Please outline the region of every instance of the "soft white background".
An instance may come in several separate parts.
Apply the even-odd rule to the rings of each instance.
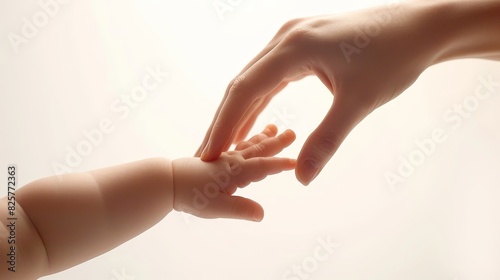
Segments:
[[[314,256],[317,239],[330,237],[340,246],[309,275],[309,279],[402,279],[461,280],[500,279],[500,184],[498,180],[500,130],[498,126],[500,99],[500,88],[486,100],[455,130],[443,118],[444,113],[474,93],[480,78],[491,75],[495,81],[500,82],[500,63],[477,60],[463,60],[440,64],[429,69],[402,96],[373,113],[353,131],[319,177],[308,187],[300,186],[292,172],[282,173],[252,185],[239,193],[262,203],[266,213],[261,223],[226,220],[202,220],[185,214],[173,213],[145,233],[110,252],[64,272],[44,278],[48,280],[71,279],[122,280],[116,275],[127,274],[132,279],[282,279],[287,270]],[[20,186],[41,177],[54,175],[53,162],[64,164],[68,146],[73,148],[83,139],[82,130],[96,129],[103,118],[111,118],[115,128],[73,171],[83,171],[154,156],[177,157],[192,156],[200,143],[229,81],[268,41],[286,20],[302,16],[346,11],[384,3],[380,1],[329,1],[241,0],[221,20],[210,0],[73,1],[61,6],[58,14],[16,53],[8,39],[9,32],[20,34],[24,16],[30,20],[40,8],[38,1],[5,1],[0,1],[0,170],[0,196],[6,195],[6,165],[17,164]],[[290,85],[271,103],[254,128],[257,133],[269,122],[297,131],[297,141],[281,155],[296,157],[305,139],[322,118],[333,97],[317,78],[312,77]],[[397,172],[401,156],[406,157],[416,149],[415,140],[429,137],[435,128],[444,129],[447,139],[402,183],[391,189],[384,177],[385,172]],[[171,75],[124,119],[111,111],[111,104],[141,82],[148,68],[158,66]],[[284,120],[276,112],[290,115]]]

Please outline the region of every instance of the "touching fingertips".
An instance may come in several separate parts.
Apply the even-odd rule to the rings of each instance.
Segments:
[[[275,167],[278,170],[283,171],[287,170],[291,170],[295,169],[297,165],[297,161],[294,159],[284,158],[280,158],[279,161]]]
[[[285,163],[284,161],[283,169],[281,170],[285,171],[288,170],[292,170],[296,168],[297,164],[297,161],[294,159],[286,159]]]

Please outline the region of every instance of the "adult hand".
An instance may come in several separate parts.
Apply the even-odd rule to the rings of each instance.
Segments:
[[[482,48],[492,54],[491,43],[495,30],[492,26],[499,21],[494,11],[498,11],[498,1],[413,1],[372,8],[352,13],[295,19],[286,23],[263,50],[231,81],[203,142],[196,154],[205,162],[216,159],[234,143],[243,139],[252,127],[256,119],[273,97],[291,82],[309,75],[316,75],[335,97],[331,106],[324,119],[306,140],[297,160],[296,177],[302,184],[307,185],[316,177],[350,132],[360,121],[374,110],[397,96],[412,84],[427,67],[435,63],[463,55],[478,55],[472,50]],[[462,39],[459,43],[449,39],[461,33],[451,31],[455,25],[459,28],[465,24],[469,40]],[[462,17],[469,12],[474,12],[473,17]],[[477,20],[481,13],[484,20]],[[488,16],[483,12],[489,8]]]

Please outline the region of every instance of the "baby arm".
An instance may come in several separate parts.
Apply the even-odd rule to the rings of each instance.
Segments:
[[[161,158],[148,159],[92,171],[45,178],[30,183],[16,191],[17,204],[16,213],[18,219],[16,229],[16,272],[8,271],[4,260],[0,266],[0,279],[34,279],[64,270],[102,254],[114,248],[145,231],[158,222],[173,209],[185,211],[206,218],[240,218],[252,220],[261,220],[263,215],[262,208],[256,203],[245,198],[232,196],[237,188],[262,179],[268,175],[295,168],[295,161],[271,157],[293,142],[295,135],[290,131],[276,137],[276,127],[270,126],[264,132],[237,146],[235,151],[224,153],[219,160],[208,163],[203,162],[197,158],[185,158],[173,161]],[[7,225],[0,224],[0,252],[3,257],[10,251],[6,236]],[[0,221],[7,221],[7,200],[3,197],[0,201]],[[218,193],[205,192],[207,186],[217,186],[219,189],[209,189]],[[202,208],[199,204],[193,203],[194,199],[202,199]],[[207,197],[200,197],[200,192]]]
[[[17,204],[16,211],[18,222],[16,234],[17,263],[15,273],[7,271],[4,261],[0,266],[0,279],[33,279],[61,271],[98,256],[114,248],[151,227],[172,210],[172,189],[171,162],[167,159],[153,158],[82,173],[74,173],[40,179],[30,183],[16,191]],[[3,199],[0,204],[0,220],[6,221],[6,203]],[[0,247],[1,254],[8,252],[6,247]],[[1,239],[0,246],[5,243]]]

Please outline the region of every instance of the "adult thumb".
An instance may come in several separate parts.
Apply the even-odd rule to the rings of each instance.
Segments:
[[[321,171],[335,153],[347,136],[352,130],[367,114],[362,110],[360,105],[352,102],[344,102],[338,98],[335,98],[332,106],[323,120],[319,125],[309,136],[305,142],[297,160],[297,167],[295,171],[297,179],[305,186],[312,182]]]

